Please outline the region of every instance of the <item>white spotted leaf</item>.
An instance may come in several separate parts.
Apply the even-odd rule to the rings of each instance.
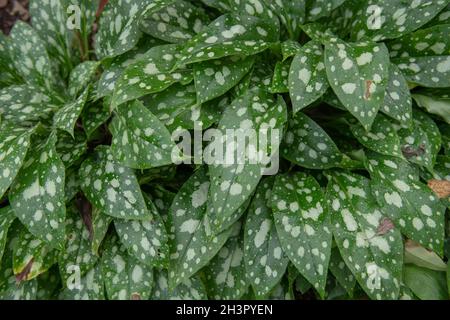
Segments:
[[[305,114],[299,112],[291,119],[282,145],[280,149],[283,157],[296,164],[303,167],[313,169],[326,169],[339,166],[342,160],[342,155],[334,142],[322,128]]]
[[[81,186],[85,195],[92,204],[104,213],[113,217],[125,219],[135,219],[142,220],[150,217],[139,185],[133,170],[123,166],[116,162],[109,148],[105,146],[100,146],[96,150],[89,158],[85,160],[81,166],[80,171]]]
[[[444,218],[445,207],[439,200],[432,190],[420,182],[412,167],[409,166],[408,163],[397,158],[384,156],[378,154],[370,153],[367,156],[367,167],[372,178],[371,185],[373,193],[379,204],[382,205],[383,209],[401,230],[403,234],[427,248],[441,254],[443,249],[445,216]]]
[[[271,161],[273,156],[277,154],[287,117],[286,105],[281,96],[277,99],[262,89],[254,88],[233,101],[225,111],[219,123],[215,139],[208,147],[209,171],[211,183],[207,212],[213,229],[216,233],[227,229],[235,220],[235,213],[249,198],[258,184],[267,166],[273,165]],[[235,134],[226,134],[229,129],[235,129]]]
[[[126,248],[118,241],[117,237],[111,237],[106,241],[101,263],[102,274],[104,279],[106,294],[110,300],[145,300],[149,299],[151,293],[151,289],[153,285],[153,269],[143,264],[128,254]]]
[[[172,164],[172,154],[177,155],[177,148],[172,140],[169,132],[163,124],[159,121],[157,117],[153,114],[139,101],[133,101],[133,102],[119,106],[116,112],[116,117],[114,118],[110,127],[113,137],[111,151],[115,158],[122,164],[128,167],[138,169],[147,169]]]
[[[380,44],[368,42],[364,42],[353,44],[348,44],[341,40],[335,38],[326,43],[325,49],[325,62],[326,70],[330,84],[339,99],[348,111],[361,122],[366,130],[369,130],[379,110],[382,106],[384,101],[385,91],[388,83],[389,71],[389,57],[387,48],[384,44]]]
[[[51,247],[61,248],[65,237],[65,228],[64,223],[66,215],[64,186],[65,182],[65,168],[63,163],[57,154],[55,146],[56,142],[56,135],[52,133],[48,139],[33,147],[28,154],[23,165],[18,174],[14,183],[11,187],[9,198],[12,207],[17,217],[27,228],[33,235]]]
[[[326,206],[324,194],[318,182],[312,177],[302,173],[293,173],[277,176],[272,192],[271,202],[276,228],[283,250],[298,270],[319,293],[321,297],[325,297],[325,289],[332,242],[332,236],[329,223],[329,217]]]
[[[254,62],[254,57],[247,57],[234,56],[227,58],[209,61],[205,61],[194,65],[194,78],[197,95],[197,103],[204,103],[213,99],[221,96],[227,92],[241,81],[244,76],[250,71]]]
[[[69,89],[69,95],[74,98],[78,97],[78,96],[88,85],[93,79],[98,68],[100,63],[96,61],[85,61],[74,68],[70,74],[68,87]]]
[[[154,286],[152,294],[152,299],[155,300],[207,300],[207,295],[205,287],[199,275],[195,275],[181,283],[173,290],[170,290],[168,286],[168,275],[167,271],[163,270],[156,271],[155,269],[154,274]]]
[[[295,56],[290,68],[289,75],[289,90],[291,99],[293,106],[293,112],[295,113],[305,108],[317,100],[326,92],[329,87],[325,66],[323,62],[324,58],[322,47],[319,43],[313,40],[301,48]]]
[[[331,215],[333,235],[343,259],[361,286],[370,298],[379,300],[390,299],[394,300],[398,298],[402,273],[403,255],[403,244],[401,235],[399,230],[387,216],[371,194],[370,181],[365,177],[354,174],[339,172],[334,172],[328,176],[329,182],[327,189],[327,200]]]
[[[0,261],[1,261],[4,253],[7,242],[8,231],[12,224],[16,218],[13,211],[12,211],[11,207],[5,207],[0,209]]]
[[[75,286],[68,288],[64,288],[59,297],[64,300],[105,300],[104,287],[104,278],[102,274],[101,263],[98,263],[95,267],[88,271],[84,276],[80,278],[79,287]]]
[[[288,259],[283,250],[278,237],[270,204],[270,197],[274,179],[270,178],[261,181],[250,204],[245,224],[244,235],[244,258],[247,277],[250,282],[257,297],[265,298],[281,280],[286,270],[288,263]]]

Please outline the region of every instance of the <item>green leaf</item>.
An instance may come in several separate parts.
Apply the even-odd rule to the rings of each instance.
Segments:
[[[171,291],[168,286],[168,276],[167,271],[161,270],[154,272],[155,276],[154,286],[152,294],[152,299],[155,300],[207,300],[207,295],[206,290],[199,276],[194,276],[178,285],[175,289]]]
[[[426,249],[418,244],[410,240],[405,243],[405,262],[406,264],[410,263],[418,266],[437,271],[441,271],[445,272],[447,269],[447,264],[435,253]]]
[[[233,231],[231,236],[219,252],[204,269],[206,280],[206,288],[210,297],[216,300],[234,300],[239,299],[246,293],[249,283],[246,277],[246,273],[244,261],[244,251],[243,236],[241,233],[241,223],[239,221],[232,227]]]
[[[343,4],[346,0],[314,0],[309,2],[309,4],[307,8],[307,20],[310,21],[315,21],[322,17],[328,16],[334,10]]]
[[[23,163],[28,150],[30,146],[30,137],[34,130],[17,127],[7,122],[3,121],[0,124],[0,198],[2,198],[14,180],[19,171],[19,170]]]
[[[5,207],[0,209],[0,262],[2,259],[3,255],[5,251],[5,248],[7,241],[8,230],[16,218],[13,211],[12,211],[11,207]]]
[[[294,114],[313,103],[325,93],[329,87],[325,67],[323,62],[324,56],[321,44],[313,40],[309,42],[299,50],[292,63],[289,74],[289,90],[291,99],[293,106],[293,110]]]
[[[13,271],[17,279],[23,281],[28,281],[47,271],[51,266],[57,262],[57,257],[58,253],[56,250],[52,250],[46,243],[36,238],[23,227],[20,230],[17,244],[13,249]]]
[[[202,167],[193,175],[189,179],[180,189],[174,199],[170,210],[167,224],[170,234],[169,238],[170,254],[171,259],[169,269],[169,288],[173,289],[179,284],[188,279],[202,268],[207,265],[222,247],[229,237],[233,229],[231,228],[217,235],[212,234],[210,229],[208,216],[206,214],[206,203],[210,183],[204,167]]]
[[[0,90],[0,113],[3,119],[25,126],[32,124],[41,119],[49,119],[49,113],[58,108],[60,103],[53,97],[45,93],[39,88],[33,85],[14,85]]]
[[[289,71],[291,66],[292,60],[288,60],[283,62],[279,60],[275,66],[275,67],[271,85],[269,91],[272,93],[285,93],[289,92],[289,86],[288,88],[289,82]]]
[[[436,115],[442,118],[446,123],[450,124],[450,99],[441,99],[434,97],[427,96],[419,94],[414,94],[413,97],[417,104],[421,107],[425,109],[428,113]]]
[[[93,206],[92,211],[92,238],[91,242],[92,252],[98,256],[99,254],[99,249],[108,231],[110,224],[113,219],[112,217],[103,213],[99,210]]]
[[[56,139],[56,135],[52,133],[48,139],[35,147],[29,152],[24,165],[20,170],[14,183],[11,187],[9,198],[12,207],[16,215],[20,220],[34,236],[45,242],[51,247],[61,247],[64,240],[64,223],[66,215],[64,186],[65,182],[65,170],[64,165],[58,156],[55,147]]]
[[[8,36],[7,38],[3,33],[0,33],[0,70],[2,70],[0,73],[0,86],[3,85],[8,86],[17,83],[22,83],[23,81],[15,68],[15,66],[9,49],[11,40]]]
[[[136,99],[148,94],[162,91],[174,83],[182,81],[192,77],[190,70],[179,70],[172,73],[176,59],[179,54],[180,46],[173,44],[154,47],[146,52],[142,58],[128,66],[117,81],[115,86],[113,99],[112,101],[113,105],[119,105],[125,102]]]
[[[339,39],[333,38],[325,45],[325,62],[326,70],[330,84],[339,99],[348,111],[360,121],[366,130],[369,130],[378,112],[384,101],[385,91],[388,83],[389,71],[389,57],[387,48],[384,44],[380,44],[368,42],[364,42],[353,44],[348,44]]]
[[[80,177],[83,191],[85,195],[92,204],[106,214],[116,218],[129,219],[148,219],[150,216],[143,198],[140,188],[133,170],[122,166],[115,161],[109,148],[105,146],[100,146],[96,150],[88,159],[84,161],[80,169]]]
[[[401,139],[402,149],[403,154],[407,160],[425,167],[432,172],[436,159],[436,157],[441,148],[441,135],[437,126],[433,120],[424,113],[418,110],[414,110],[413,115],[414,122],[412,129],[401,129],[398,133]]]
[[[144,16],[149,15],[157,11],[174,2],[174,0],[144,0],[136,2],[134,1],[111,0],[107,4],[100,19],[98,32],[95,40],[96,44],[95,48],[98,58],[114,57],[124,53],[132,49],[138,42],[141,36],[141,32],[139,27],[140,21]]]
[[[333,141],[321,127],[311,119],[302,113],[297,113],[295,117],[290,120],[289,127],[285,135],[285,138],[280,149],[283,157],[300,166],[312,169],[325,169],[339,166],[342,160],[342,155]]]
[[[39,37],[35,30],[30,26],[24,22],[18,21],[14,26],[11,32],[10,52],[16,69],[26,82],[32,85],[44,88],[51,89],[56,80],[51,67],[51,61],[47,53],[44,43]]]
[[[227,92],[233,87],[238,84],[241,80],[250,70],[254,62],[254,58],[250,57],[232,56],[233,57],[211,61],[205,61],[194,65],[194,77],[198,103],[204,103],[213,99],[221,96]]]
[[[79,130],[73,139],[68,133],[64,132],[60,132],[58,136],[58,141],[56,147],[57,152],[65,166],[67,168],[77,163],[78,161],[84,154],[87,150],[87,146],[86,139],[83,134],[78,134]]]
[[[372,191],[378,202],[386,213],[407,237],[440,254],[442,253],[444,240],[445,208],[431,190],[420,182],[414,171],[406,162],[396,158],[384,156],[372,153],[368,153],[366,166],[372,178],[371,185]]]
[[[68,17],[67,12],[69,1],[65,0],[59,1],[45,1],[33,0],[30,1],[29,12],[32,18],[32,24],[33,28],[45,44],[47,50],[52,58],[57,60],[61,65],[70,64],[71,56],[70,50],[73,33],[67,26]]]
[[[266,0],[262,2],[264,2],[277,14],[281,22],[287,30],[291,39],[298,39],[301,32],[300,26],[305,22],[305,0],[289,1],[291,0],[270,1]],[[249,0],[248,2],[252,2],[256,4],[258,2]]]
[[[205,26],[209,24],[210,20],[204,10],[186,1],[178,0],[164,8],[147,17],[142,21],[141,28],[142,31],[156,38],[172,43],[183,43],[202,31]]]
[[[419,267],[412,265],[406,265],[404,269],[404,279],[405,283],[413,292],[419,299],[424,300],[448,300],[448,294],[447,289],[445,284],[446,282],[445,272],[439,272]]]
[[[112,237],[105,246],[101,262],[103,278],[105,279],[105,287],[107,295],[110,300],[146,300],[150,298],[151,290],[153,283],[153,272],[151,268],[139,262],[127,253],[126,248],[119,243],[117,237]]]
[[[302,46],[297,41],[289,40],[288,40],[281,43],[281,51],[283,58],[283,62],[287,60],[287,59],[296,55],[300,50]]]
[[[115,220],[114,225],[117,233],[123,245],[128,251],[129,254],[142,263],[151,267],[166,268],[168,265],[169,257],[168,236],[163,221],[152,202],[148,203],[149,211],[152,215],[150,219],[142,221],[130,220]]]
[[[175,144],[172,140],[170,133],[154,114],[153,114],[138,101],[127,104],[124,104],[118,107],[116,115],[110,127],[113,137],[111,151],[115,158],[122,164],[135,169],[144,169],[163,166],[172,163],[172,158],[178,155],[178,150]]]
[[[360,143],[367,148],[376,152],[389,156],[395,156],[403,158],[401,150],[400,139],[395,129],[390,120],[381,114],[379,114],[376,118],[369,132],[368,132],[358,123],[351,124],[350,127],[351,132]]]
[[[79,283],[71,283],[70,287],[64,289],[61,293],[60,297],[64,300],[105,300],[104,289],[104,279],[102,273],[101,265],[99,262],[95,267],[90,270],[85,276],[81,277]]]
[[[343,259],[361,286],[370,298],[379,300],[384,299],[397,299],[399,294],[403,259],[403,244],[400,232],[384,214],[372,195],[368,179],[360,175],[335,172],[329,175],[329,183],[327,189],[327,199],[332,215],[332,225],[333,235]]]
[[[280,96],[276,99],[262,89],[254,88],[232,102],[230,106],[226,109],[218,126],[219,131],[205,153],[208,153],[209,172],[211,179],[210,196],[207,211],[214,232],[224,231],[237,219],[234,214],[249,198],[258,184],[263,174],[266,163],[271,161],[273,155],[277,154],[287,116],[286,104]],[[226,132],[231,129],[236,130],[234,135]],[[212,152],[216,153],[209,158]]]
[[[282,249],[276,230],[271,208],[269,206],[270,197],[274,179],[269,178],[261,181],[256,191],[249,208],[245,224],[244,237],[244,253],[245,269],[248,281],[250,282],[257,297],[265,298],[280,281],[286,270],[288,263],[288,259]]]
[[[319,293],[321,297],[325,297],[325,290],[328,266],[331,252],[332,236],[329,223],[329,217],[326,212],[326,205],[323,191],[315,179],[303,173],[277,175],[272,193],[271,202],[276,227],[280,241],[284,251],[291,261],[300,272],[314,287]]]
[[[376,0],[374,1],[364,1],[361,7],[356,20],[353,24],[352,33],[352,38],[358,40],[364,38],[368,38],[377,41],[388,39],[394,39],[411,32],[419,28],[424,25],[440,12],[448,3],[448,1],[435,1],[429,2],[418,0],[410,2],[406,2],[401,0]]]
[[[88,85],[94,77],[98,68],[100,63],[96,61],[85,61],[75,67],[72,71],[70,75],[68,87],[69,89],[69,95],[75,99]]]
[[[356,283],[356,280],[351,271],[346,265],[337,247],[334,247],[331,252],[329,267],[330,271],[336,279],[339,284],[346,290],[350,297],[353,297],[355,287]]]
[[[56,112],[53,119],[54,127],[60,129],[69,133],[74,138],[74,128],[79,117],[87,101],[90,90],[89,86],[80,96],[79,98],[72,102],[67,103],[60,109]]]
[[[380,111],[392,118],[400,122],[404,126],[411,127],[412,123],[412,101],[410,92],[407,81],[400,70],[395,64],[391,63],[389,67],[389,81],[387,86],[383,105]]]
[[[184,45],[177,62],[176,68],[188,64],[208,60],[216,59],[237,54],[246,56],[253,55],[265,50],[274,42],[278,41],[278,30],[273,26],[272,21],[266,21],[260,18],[251,16],[241,16],[233,14],[225,14],[218,18],[205,28],[205,32],[201,33],[190,40]]]
[[[90,138],[98,128],[106,122],[110,118],[110,113],[106,106],[101,103],[90,103],[85,106],[82,112],[81,117],[83,128],[85,132],[87,137]]]
[[[80,212],[73,204],[67,207],[66,230],[66,242],[63,250],[59,254],[58,263],[60,274],[64,283],[68,283],[74,271],[79,272],[79,276],[84,276],[93,268],[94,268],[97,262],[97,256],[92,253],[91,246],[91,235],[87,226],[83,220],[82,215],[91,214]]]

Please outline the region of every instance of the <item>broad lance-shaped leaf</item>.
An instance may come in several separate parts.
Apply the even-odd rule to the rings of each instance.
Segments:
[[[80,211],[72,204],[67,207],[66,232],[66,241],[64,249],[59,253],[58,260],[58,265],[61,277],[64,284],[72,277],[74,272],[79,272],[79,276],[81,277],[87,274],[97,263],[97,256],[91,251],[91,236],[87,226],[83,220],[82,215],[89,215],[91,212],[78,212]]]
[[[271,208],[268,206],[274,179],[269,178],[261,181],[256,191],[249,208],[245,224],[244,239],[244,253],[245,269],[248,281],[251,283],[256,296],[262,298],[266,297],[281,280],[286,270],[289,261],[282,249],[277,233],[273,217]]]
[[[388,51],[385,45],[376,43],[364,42],[353,44],[348,44],[336,38],[332,38],[325,46],[325,64],[329,82],[334,91],[348,111],[360,121],[366,130],[369,130],[379,110],[382,106],[384,101],[385,91],[388,83],[389,71],[389,56]]]
[[[346,265],[337,247],[334,247],[331,252],[329,267],[330,271],[336,279],[339,284],[344,288],[351,297],[353,297],[353,293],[356,284],[356,280],[351,271]]]
[[[413,117],[414,122],[411,129],[401,129],[398,133],[401,139],[402,149],[403,154],[407,160],[425,167],[432,173],[436,158],[436,157],[441,148],[442,139],[439,129],[434,121],[426,114],[418,110],[414,110]]]
[[[369,149],[382,154],[390,156],[395,156],[403,158],[401,150],[400,139],[395,129],[390,120],[381,114],[378,114],[376,118],[369,132],[368,132],[358,123],[352,123],[350,126],[350,130],[357,140],[364,146]]]
[[[431,189],[419,182],[419,178],[413,169],[408,163],[397,158],[389,157],[373,153],[368,153],[366,166],[372,178],[371,185],[374,194],[379,204],[382,205],[383,209],[407,237],[436,252],[442,254],[444,241],[445,207]]]
[[[371,39],[374,41],[380,41],[386,39],[394,39],[406,34],[410,33],[424,25],[440,12],[448,4],[447,0],[428,1],[420,0],[410,1],[406,2],[402,0],[377,0],[373,1],[364,1],[352,26],[352,38],[358,40],[365,38]]]
[[[300,166],[312,169],[325,169],[339,166],[342,160],[342,155],[333,141],[321,127],[306,115],[302,113],[297,113],[294,118],[290,120],[289,126],[282,145],[280,149],[282,156],[292,162]]]
[[[277,176],[272,192],[271,204],[277,231],[283,249],[285,253],[300,272],[314,287],[324,298],[328,266],[331,252],[332,236],[329,223],[329,217],[327,212],[324,194],[316,180],[310,176],[302,173],[296,173]]]
[[[139,185],[133,170],[119,164],[115,161],[109,148],[105,146],[100,146],[96,150],[88,159],[83,162],[80,169],[80,178],[84,194],[92,204],[106,214],[116,218],[131,219],[147,219],[151,216],[148,211]]]
[[[34,130],[31,130],[27,128],[21,128],[11,124],[3,120],[0,124],[0,197],[1,199],[12,183],[24,161],[26,155],[30,145],[30,137]]]
[[[142,263],[150,267],[167,268],[169,259],[168,235],[163,221],[159,214],[155,205],[151,201],[147,201],[147,205],[152,216],[150,219],[142,221],[130,220],[115,220],[114,225],[119,238],[123,245],[128,251],[128,253]]]
[[[0,86],[7,86],[18,83],[22,83],[23,81],[20,76],[15,67],[14,62],[10,53],[9,46],[10,46],[11,38],[7,37],[2,32],[0,35],[0,70],[2,70],[0,77]]]
[[[216,300],[236,300],[241,298],[246,293],[247,289],[250,284],[246,277],[246,273],[244,259],[244,253],[243,236],[241,231],[242,227],[241,222],[237,222],[232,228],[233,230],[231,236],[218,253],[204,269],[206,280],[206,287],[209,296]]]
[[[85,61],[75,67],[72,71],[70,75],[68,89],[69,87],[69,95],[73,98],[77,98],[79,94],[83,91],[94,77],[98,67],[99,67],[100,63],[96,61]]]
[[[64,199],[65,169],[64,165],[58,156],[55,147],[56,139],[56,135],[52,133],[48,139],[35,147],[29,152],[24,165],[19,172],[15,181],[11,188],[9,195],[9,200],[16,215],[19,219],[33,235],[47,243],[51,247],[62,247],[65,235],[64,229],[64,224],[66,213],[65,203]]]
[[[392,221],[386,217],[383,210],[379,207],[371,193],[370,182],[367,178],[355,174],[335,172],[328,175],[329,182],[327,190],[327,196],[328,206],[332,213],[331,215],[333,235],[343,259],[365,292],[373,299],[397,299],[399,292],[402,274],[403,256],[403,243],[401,234]]]
[[[400,70],[395,64],[391,63],[389,67],[389,81],[387,86],[383,105],[380,111],[392,118],[400,122],[403,126],[410,127],[412,124],[412,102],[411,95],[407,81]]]
[[[322,48],[320,43],[315,40],[311,41],[301,48],[294,58],[289,73],[289,89],[290,95],[293,105],[293,112],[295,113],[313,103],[325,93],[329,87],[325,66],[323,62],[324,56]]]
[[[13,271],[19,281],[28,281],[47,271],[51,266],[57,262],[58,251],[50,249],[50,247],[44,242],[36,238],[23,227],[20,230],[17,244],[13,249]]]
[[[5,207],[0,209],[0,262],[2,259],[3,255],[7,241],[8,230],[16,218],[13,211],[12,211],[11,207]]]
[[[86,136],[89,138],[94,134],[96,130],[108,120],[110,116],[110,112],[107,106],[103,104],[104,103],[100,101],[93,103],[89,103],[83,110],[81,115],[81,119]]]
[[[410,265],[405,265],[403,276],[405,284],[419,299],[424,300],[448,300],[448,289],[446,285],[446,277],[444,272],[439,272],[425,268],[423,268],[409,264]]]
[[[248,57],[232,56],[232,57],[199,63],[194,65],[194,75],[195,85],[197,92],[197,103],[203,103],[209,101],[224,94],[240,82],[243,77],[249,72],[254,62],[254,57]]]
[[[99,254],[99,249],[108,231],[110,225],[113,219],[111,216],[105,214],[98,209],[94,207],[92,209],[92,240],[91,242],[92,252],[98,256]]]
[[[277,100],[261,88],[254,88],[232,102],[225,112],[218,126],[219,131],[212,142],[205,151],[208,159],[211,184],[207,212],[210,219],[211,226],[215,233],[226,230],[235,221],[234,214],[249,198],[258,184],[264,172],[264,168],[269,165],[273,155],[277,154],[287,116],[287,109],[284,100],[279,96]],[[235,134],[228,134],[229,130],[234,130]]]
[[[163,270],[156,271],[155,269],[154,274],[154,286],[151,299],[154,300],[207,300],[207,295],[205,287],[200,277],[196,275],[186,280],[177,286],[174,290],[170,290],[168,284],[168,276],[167,271]]]
[[[302,46],[297,41],[289,40],[288,40],[281,43],[281,52],[283,57],[283,61],[286,61],[288,58],[293,57],[299,52]]]
[[[164,125],[159,121],[157,117],[153,114],[139,101],[133,101],[132,103],[120,105],[116,111],[116,115],[110,127],[111,132],[113,136],[111,152],[118,161],[125,166],[137,169],[144,169],[163,166],[173,163],[172,158],[179,155],[179,150],[173,141],[170,133]]]
[[[87,273],[85,276],[81,277],[79,282],[75,282],[75,280],[68,285],[60,294],[60,298],[66,300],[101,300],[105,299],[104,288],[104,279],[102,273],[102,266],[100,261],[96,266],[89,271]]]
[[[216,59],[232,55],[242,55],[246,56],[256,54],[268,48],[270,44],[278,41],[279,33],[270,21],[247,15],[241,16],[233,14],[225,14],[214,21],[204,29],[205,31],[194,37],[186,43],[180,53],[175,69],[186,64],[208,60]]]
[[[57,128],[65,131],[69,133],[74,138],[74,128],[79,117],[87,101],[90,90],[89,86],[84,91],[79,98],[72,102],[68,103],[56,112],[53,119],[54,125]]]
[[[101,59],[108,57],[115,57],[128,51],[134,47],[138,42],[141,35],[139,24],[143,16],[149,15],[176,1],[174,0],[149,0],[133,1],[111,0],[106,5],[99,22],[99,30],[96,36],[95,43],[96,54]]]
[[[34,29],[24,22],[18,21],[14,26],[11,32],[10,52],[16,69],[27,83],[44,88],[51,89],[56,80],[51,67],[51,63],[43,41],[39,37]]]
[[[105,249],[103,254],[101,263],[103,276],[105,283],[105,287],[107,295],[110,300],[146,300],[150,298],[151,293],[151,289],[153,285],[153,273],[152,268],[145,265],[139,262],[134,258],[128,254],[126,248],[118,241],[117,237],[111,237],[105,245]]]
[[[222,247],[229,237],[233,229],[231,228],[217,235],[212,234],[209,225],[209,220],[206,214],[206,204],[210,182],[206,173],[206,168],[202,167],[183,185],[175,197],[171,206],[167,223],[169,232],[170,259],[169,274],[169,288],[173,289],[179,284],[188,279],[206,265],[217,253]]]
[[[13,85],[0,90],[0,114],[2,114],[2,119],[8,120],[11,122],[16,122],[23,126],[37,122],[42,119],[47,119],[50,113],[59,107],[60,103],[53,97],[43,92],[39,87],[32,85]]]
[[[119,105],[125,102],[136,99],[148,94],[162,91],[171,85],[177,82],[183,81],[187,79],[192,79],[192,75],[190,70],[178,70],[172,73],[176,58],[179,54],[180,46],[171,44],[158,46],[151,49],[143,55],[140,59],[128,66],[117,81],[115,87],[112,103],[115,105]]]
[[[388,44],[391,51],[391,57],[393,62],[398,65],[401,70],[409,81],[425,87],[439,87],[444,88],[450,86],[450,44],[448,40],[448,35],[450,31],[450,25],[440,25],[418,31],[414,33],[407,35],[396,41]]]
[[[191,38],[203,30],[204,26],[210,23],[210,19],[203,9],[194,5],[189,2],[181,0],[174,1],[175,2],[145,18],[141,24],[141,30],[146,33],[156,38],[172,43],[182,43]]]
[[[32,24],[33,28],[45,44],[48,52],[52,58],[58,60],[61,65],[70,63],[71,58],[70,53],[71,42],[73,37],[73,33],[67,26],[68,18],[67,9],[71,2],[66,0],[55,1],[49,0],[50,1],[30,0],[29,12],[32,17]]]

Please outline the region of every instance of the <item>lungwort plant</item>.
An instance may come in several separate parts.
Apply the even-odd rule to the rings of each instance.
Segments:
[[[30,2],[31,25],[18,21],[9,36],[0,36],[0,297],[6,299],[235,299],[357,299],[448,299],[450,240],[448,209],[450,205],[450,0],[110,0],[102,11],[97,0],[34,0]],[[273,141],[262,151],[251,140],[241,163],[232,157],[239,148],[230,130],[243,134],[250,129],[260,133],[259,139]],[[220,154],[230,161],[208,161]],[[270,162],[250,161],[266,157]]]

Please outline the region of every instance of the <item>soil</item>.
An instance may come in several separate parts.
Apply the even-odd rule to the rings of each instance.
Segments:
[[[17,20],[30,21],[30,16],[28,11],[28,7],[29,1],[27,0],[0,0],[0,27],[1,31],[5,34],[9,34],[10,31]]]

